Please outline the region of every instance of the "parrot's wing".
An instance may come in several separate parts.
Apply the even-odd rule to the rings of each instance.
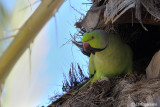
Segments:
[[[94,59],[94,55],[92,54],[90,55],[89,64],[89,73],[91,77],[94,75],[96,70],[95,71]]]

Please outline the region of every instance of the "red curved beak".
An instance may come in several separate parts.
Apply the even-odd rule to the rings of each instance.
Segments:
[[[86,51],[86,53],[90,45],[86,42],[85,43],[84,41],[83,46],[84,51]]]

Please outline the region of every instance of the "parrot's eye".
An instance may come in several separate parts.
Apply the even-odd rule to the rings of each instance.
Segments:
[[[92,41],[95,37],[93,36],[91,37]]]

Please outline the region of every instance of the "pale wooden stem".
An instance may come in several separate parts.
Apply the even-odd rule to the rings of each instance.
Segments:
[[[36,36],[40,31],[49,19],[53,16],[64,1],[65,0],[42,0],[42,2],[38,8],[36,10],[31,16],[20,29],[20,30],[13,41],[7,49],[3,54],[1,58],[0,59],[0,84],[4,81],[10,72],[13,67],[24,52],[29,46],[29,44],[33,41]],[[22,71],[23,73],[23,70]]]

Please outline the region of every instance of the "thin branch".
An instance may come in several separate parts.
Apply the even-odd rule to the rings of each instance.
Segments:
[[[71,1],[69,0],[69,3],[70,7],[78,13],[82,15],[82,16],[86,16],[84,14],[79,11],[74,7],[71,5]]]
[[[32,44],[34,43],[31,43],[29,47],[29,69],[30,73],[29,75],[31,78],[32,68]]]
[[[92,3],[81,3],[84,4],[94,4]]]
[[[41,1],[42,0],[38,0],[32,3],[29,2],[29,0],[28,1],[29,3],[30,4],[20,10],[24,10],[28,8],[28,6],[29,8],[30,6],[32,11],[32,7],[31,6],[32,6]]]
[[[29,5],[31,8],[32,11],[32,5],[29,0],[28,0],[29,4]]]
[[[13,36],[3,37],[5,38],[0,38],[0,42],[4,40],[5,40],[16,37],[16,35],[11,35]]]

